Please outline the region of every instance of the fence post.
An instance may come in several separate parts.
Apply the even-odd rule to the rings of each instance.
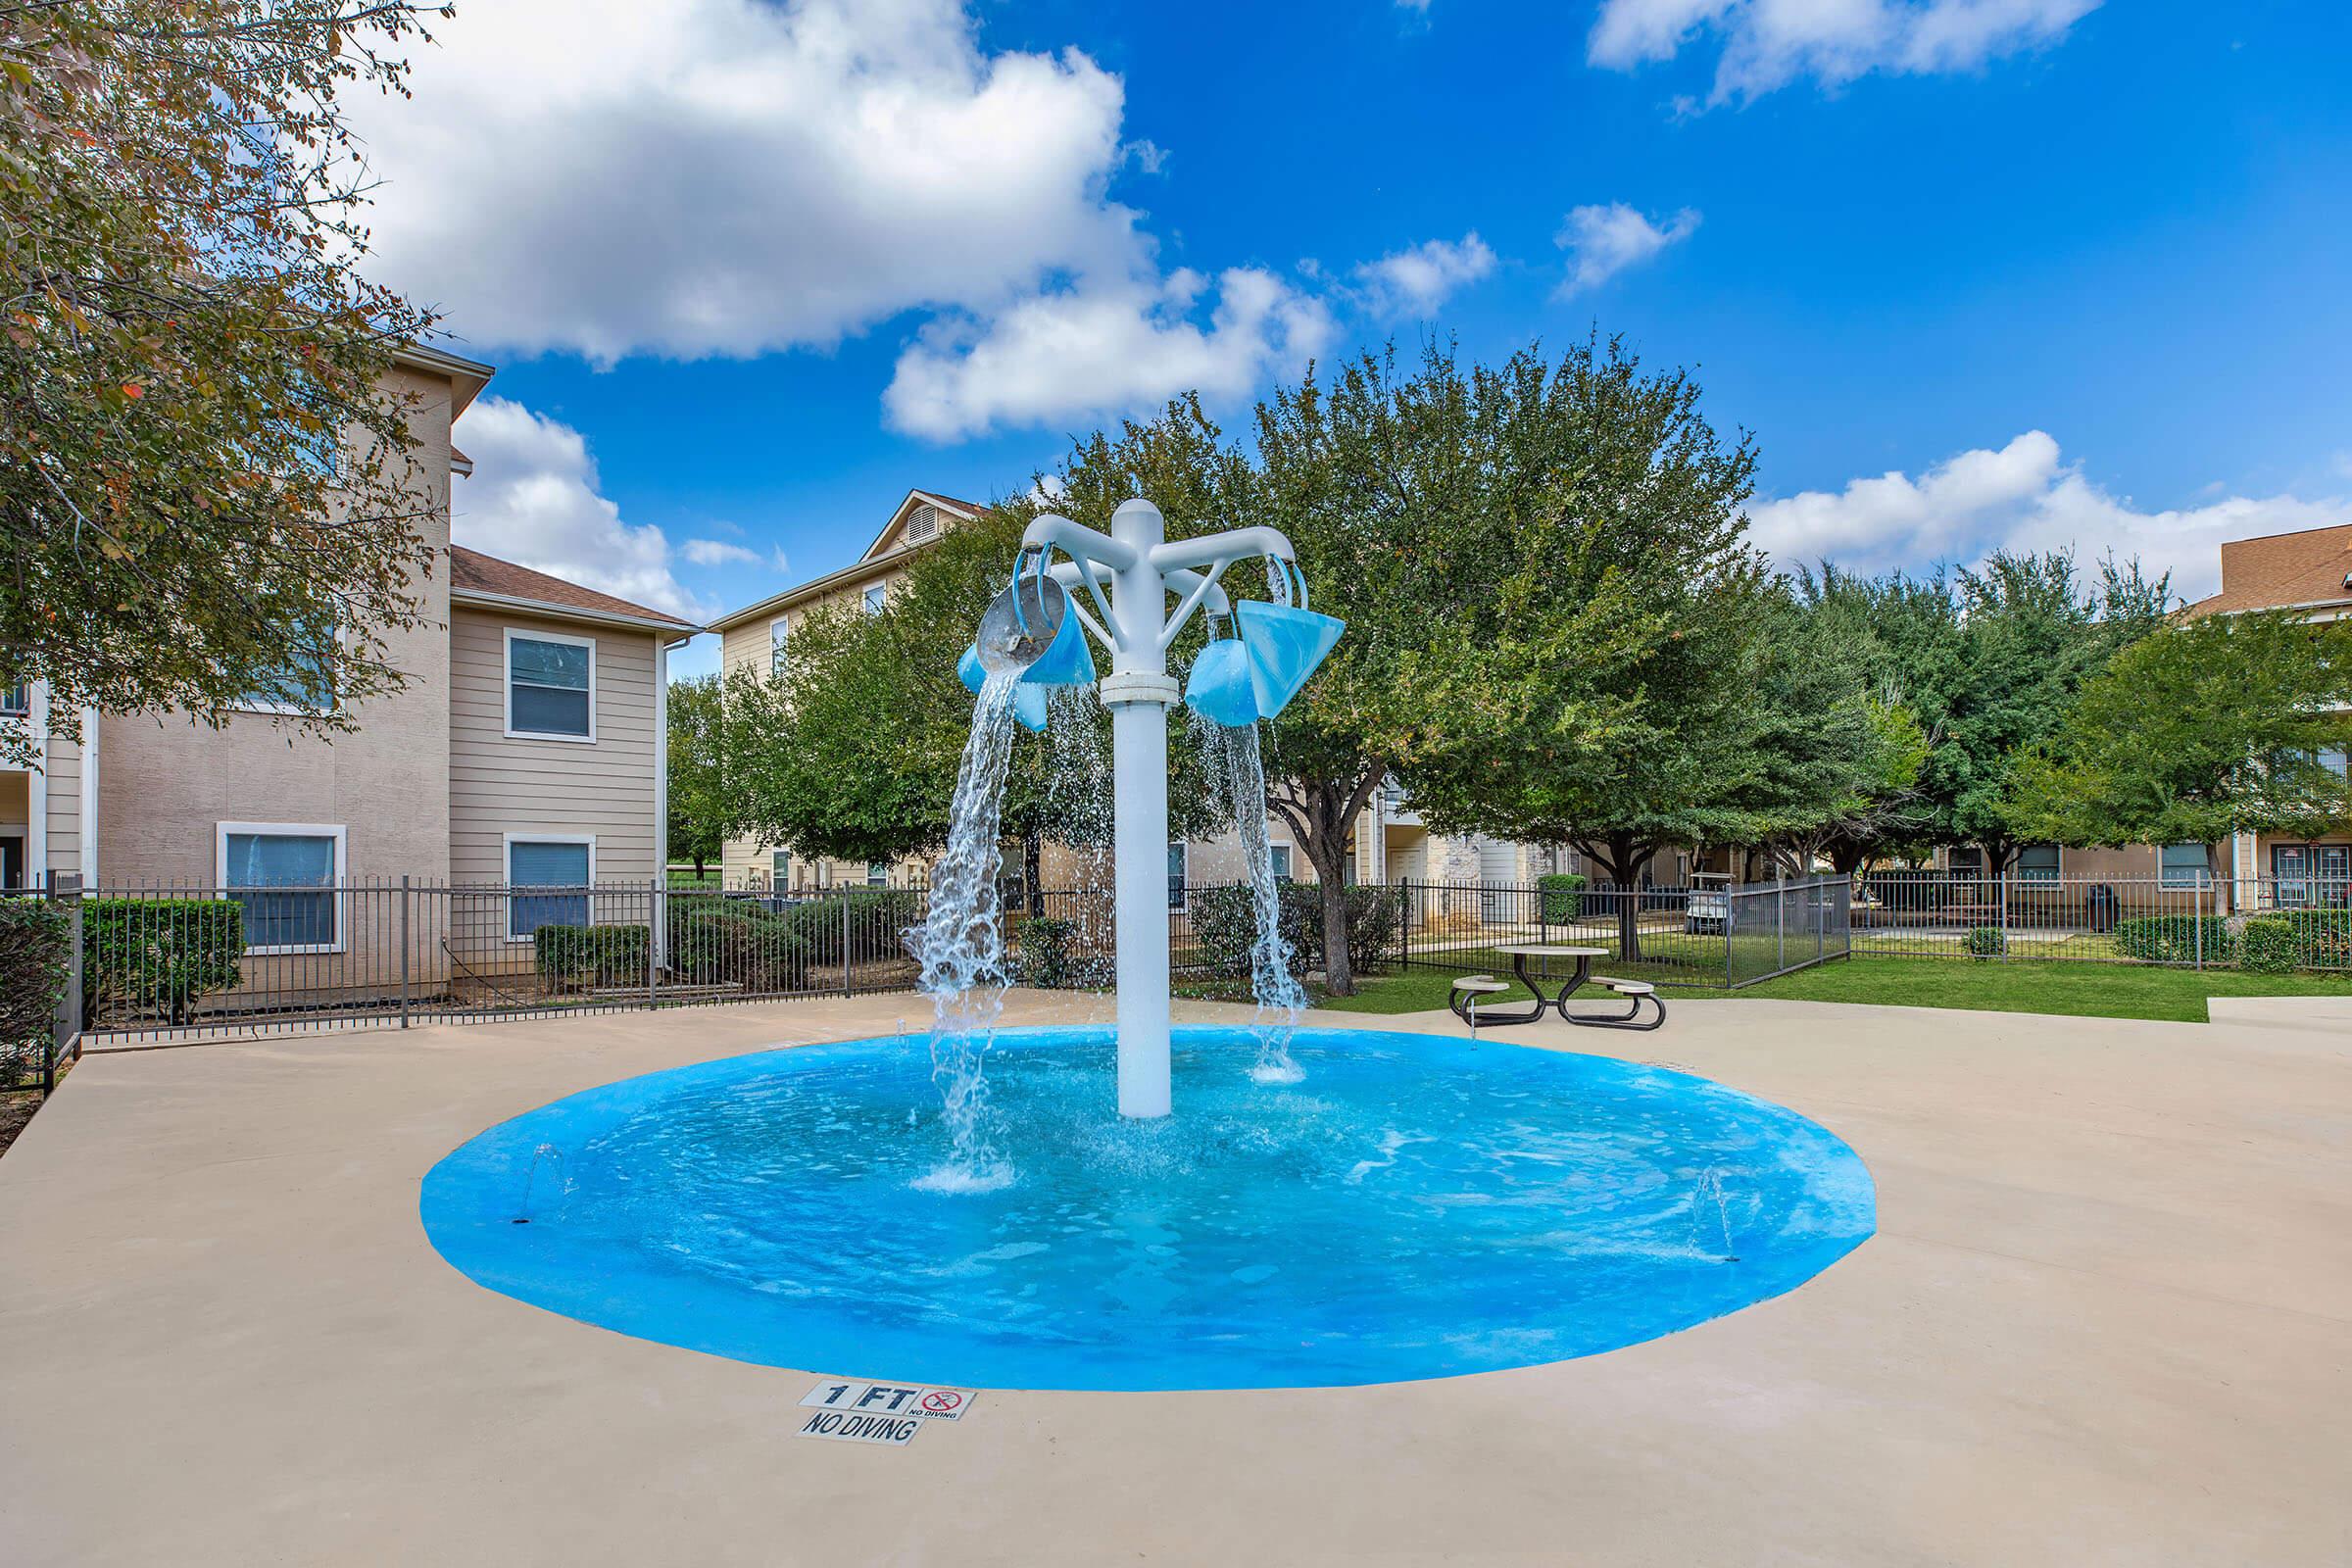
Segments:
[[[2000,960],[2006,962],[2009,956],[2008,929],[2009,925],[2008,885],[2008,874],[2004,871],[1994,879],[1996,900],[1998,906],[1999,930],[1998,955]]]
[[[55,873],[50,879],[48,897],[63,906],[68,927],[68,982],[59,1000],[53,1021],[52,1036],[43,1054],[42,1089],[44,1099],[55,1090],[59,1060],[78,1056],[83,1024],[83,921],[81,877],[76,873]]]
[[[844,998],[853,997],[851,962],[852,914],[855,894],[845,889],[843,898],[842,985]]]
[[[652,879],[649,889],[648,974],[647,983],[649,1009],[659,1008],[659,972],[663,955],[663,936],[665,932],[662,905],[667,871],[665,866],[662,874]]]
[[[404,874],[402,878],[399,925],[399,974],[400,1027],[405,1030],[411,1026],[412,906],[413,902],[412,876]]]
[[[1785,877],[1776,875],[1775,888],[1776,933],[1776,973],[1787,970],[1786,952],[1786,911],[1787,883]]]
[[[1399,968],[1410,969],[1410,937],[1416,909],[1413,899],[1412,886],[1409,877],[1399,878],[1400,907],[1400,950]]]
[[[2192,923],[2195,934],[2194,938],[2195,969],[2202,971],[2204,953],[2203,930],[2203,879],[2200,875],[2192,886]]]

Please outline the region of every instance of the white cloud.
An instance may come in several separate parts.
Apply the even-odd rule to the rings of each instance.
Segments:
[[[910,308],[991,309],[1067,270],[1128,270],[1142,251],[1132,213],[1103,194],[1122,157],[1123,84],[1084,55],[984,51],[956,0],[502,0],[434,24],[438,43],[416,61],[414,101],[355,98],[354,114],[378,175],[371,276],[449,309],[452,327],[469,341],[517,350],[568,349],[604,362],[641,351],[688,358],[827,344]]]
[[[1692,209],[1682,209],[1661,226],[1626,203],[1579,206],[1570,212],[1554,241],[1570,254],[1570,272],[1558,291],[1563,295],[1593,287],[1628,268],[1644,263],[1668,247],[1689,238],[1698,228],[1702,217]]]
[[[2191,508],[2146,512],[2102,489],[2062,459],[2057,440],[2037,429],[2021,434],[1998,451],[1974,448],[1912,477],[1898,471],[1853,480],[1840,492],[1806,492],[1750,509],[1751,538],[1787,565],[1827,558],[1859,571],[1973,562],[1998,548],[2026,551],[2073,549],[2085,563],[2111,553],[2120,561],[2136,556],[2151,571],[2171,571],[2176,591],[2194,599],[2217,588],[2221,541],[2352,521],[2352,499],[2249,498],[2232,496]]]
[[[472,477],[458,481],[453,507],[453,538],[460,544],[658,609],[704,620],[718,611],[681,586],[671,572],[669,544],[660,526],[622,522],[617,506],[599,492],[596,467],[581,432],[504,398],[477,400],[462,418],[457,432],[476,467]]]
[[[1457,243],[1434,239],[1357,267],[1354,274],[1361,280],[1366,306],[1376,316],[1386,319],[1431,317],[1454,292],[1493,273],[1496,256],[1474,230]]]
[[[1186,268],[1159,279],[1081,280],[1068,288],[1021,301],[987,319],[948,318],[929,324],[900,360],[884,400],[888,419],[897,428],[934,440],[951,440],[1005,425],[1036,424],[1066,416],[1113,413],[1195,390],[1215,401],[1245,398],[1267,374],[1294,369],[1331,341],[1334,326],[1327,306],[1261,269],[1232,269],[1221,274],[1205,326],[1200,318],[1208,279]]]
[[[2074,23],[2099,6],[2103,0],[1605,0],[1588,40],[1588,60],[1595,65],[1624,71],[1671,58],[1705,34],[1720,45],[1711,102],[1754,99],[1809,74],[1831,89],[1874,72],[1919,74],[1976,70],[1996,58],[2060,41]]]
[[[747,547],[724,541],[694,537],[684,542],[679,553],[691,564],[702,566],[719,566],[728,564],[762,565],[767,561],[760,553]]]

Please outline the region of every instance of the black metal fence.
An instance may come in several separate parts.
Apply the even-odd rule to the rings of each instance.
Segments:
[[[2352,884],[2341,878],[2215,877],[2093,878],[2022,875],[1988,877],[1907,871],[1869,873],[1858,880],[1852,908],[1853,950],[1858,956],[1959,958],[2012,962],[2043,960],[2236,968],[2278,972],[2352,970]]]
[[[809,900],[673,890],[653,882],[557,886],[459,885],[407,880],[318,887],[107,887],[70,898],[79,924],[78,1025],[94,1047],[188,1040],[254,1031],[469,1021],[913,988],[917,970],[902,933],[924,918],[925,895],[918,890],[847,889]]]
[[[1396,960],[1409,968],[1508,970],[1515,959],[1509,948],[1530,945],[1594,949],[1591,961],[1613,976],[1681,987],[1728,989],[1846,955],[1848,889],[1842,878],[1819,878],[1737,888],[1720,881],[1623,888],[1603,883],[1577,889],[1487,882],[1399,883],[1404,903]]]

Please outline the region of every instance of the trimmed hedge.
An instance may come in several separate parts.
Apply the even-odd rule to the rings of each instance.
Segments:
[[[1247,976],[1250,971],[1250,950],[1256,935],[1254,906],[1247,885],[1194,890],[1188,906],[1194,934],[1208,968],[1218,975]],[[1376,972],[1396,956],[1403,921],[1404,896],[1401,888],[1355,884],[1346,888],[1347,941],[1351,969],[1358,974]],[[1283,883],[1278,889],[1280,933],[1290,945],[1292,969],[1297,975],[1324,966],[1322,893],[1320,883]]]
[[[1589,882],[1585,875],[1574,873],[1548,873],[1538,877],[1540,912],[1540,922],[1545,924],[1571,924],[1579,914],[1582,894]]]
[[[38,1075],[51,1039],[56,1010],[70,978],[71,921],[62,909],[39,896],[0,899],[0,1087],[15,1087]]]
[[[2299,952],[2296,927],[2292,921],[2278,915],[2263,915],[2246,920],[2239,936],[2239,960],[2241,967],[2251,972],[2269,974],[2285,974],[2298,967]]]
[[[2352,968],[2352,910],[2338,907],[2283,910],[2264,917],[2283,919],[2293,932],[2299,967],[2336,969]]]
[[[1047,989],[1101,989],[1112,983],[1112,962],[1108,957],[1081,951],[1081,934],[1076,921],[1055,917],[1037,916],[1024,919],[1018,929],[1019,952],[1015,973],[1020,984]]]
[[[1969,928],[1965,938],[1965,949],[1972,957],[1985,959],[2005,955],[2008,947],[2005,931],[2001,927],[1981,925]]]
[[[239,985],[245,945],[241,906],[233,900],[163,900],[99,898],[82,901],[84,1023],[100,1022],[110,1006],[152,1007],[174,1025],[187,1022],[202,997]]]
[[[903,932],[922,917],[921,896],[908,890],[877,890],[820,898],[786,909],[780,916],[788,940],[797,945],[808,963],[839,965],[843,960],[846,905],[849,960],[862,962],[906,956]]]
[[[544,925],[533,931],[534,956],[537,971],[555,991],[645,984],[651,929],[647,924],[581,925]]]
[[[2167,914],[2135,917],[2118,921],[2111,936],[2119,956],[2142,961],[2191,964],[2201,956],[2206,963],[2228,962],[2234,956],[2236,944],[2227,917],[2216,915]]]
[[[738,984],[755,991],[804,990],[808,963],[782,916],[749,901],[726,899],[715,895],[672,896],[668,901],[668,962],[672,971],[688,982],[699,984]]]

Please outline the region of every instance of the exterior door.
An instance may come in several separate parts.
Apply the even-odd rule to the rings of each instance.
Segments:
[[[2352,893],[2352,845],[2331,844],[2316,846],[2314,850],[2315,901],[2329,906],[2340,906],[2352,901],[2347,895]]]
[[[22,835],[0,836],[0,888],[15,889],[24,887],[24,841]]]
[[[2275,899],[2279,907],[2300,907],[2309,904],[2311,897],[2312,858],[2310,847],[2297,845],[2277,845],[2272,848],[2272,873],[2275,879]]]

